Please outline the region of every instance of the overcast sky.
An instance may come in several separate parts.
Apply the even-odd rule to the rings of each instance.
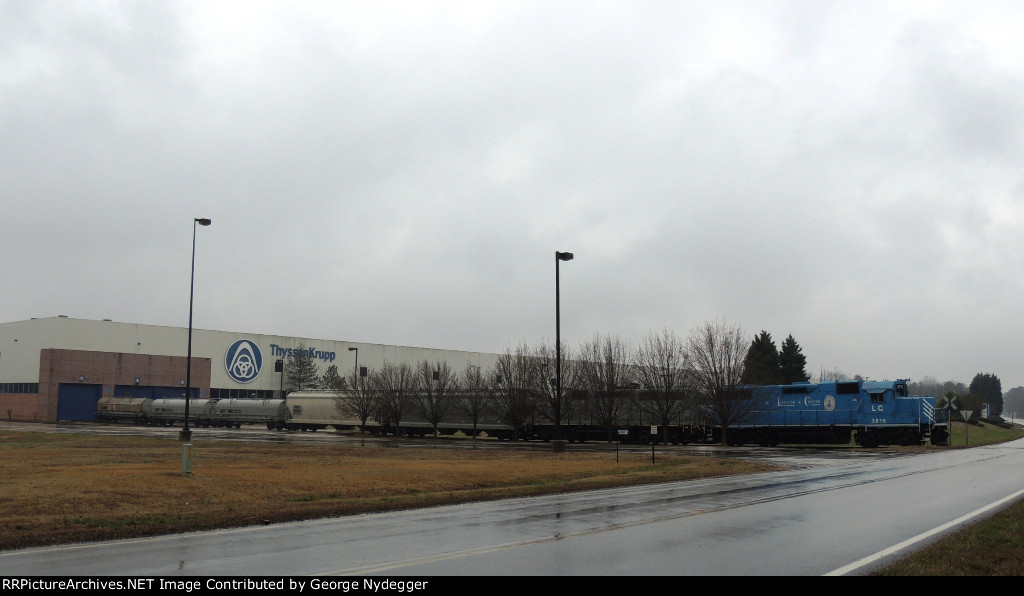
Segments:
[[[576,254],[560,266],[561,336],[572,347],[602,332],[636,345],[646,334],[666,328],[684,336],[709,320],[738,326],[751,338],[764,329],[780,344],[790,333],[800,343],[812,376],[835,369],[875,379],[970,381],[979,372],[996,374],[1005,390],[1024,384],[1024,2],[723,1],[272,2],[0,0],[0,197],[3,207],[0,322],[56,316],[187,327],[193,218],[213,219],[196,233],[194,326],[204,329],[488,352],[555,340],[555,250]]]

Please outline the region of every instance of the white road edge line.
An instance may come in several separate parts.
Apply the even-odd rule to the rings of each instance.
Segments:
[[[963,523],[988,511],[1015,499],[1024,494],[1024,490],[1020,490],[1006,497],[958,518],[938,527],[883,550],[825,574],[825,576],[841,576],[906,548],[920,541],[942,532],[958,524]]]

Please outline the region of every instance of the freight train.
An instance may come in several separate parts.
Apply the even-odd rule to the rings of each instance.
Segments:
[[[534,414],[527,422],[514,426],[507,423],[492,400],[475,422],[462,408],[451,407],[436,426],[438,434],[481,435],[504,440],[618,441],[625,443],[725,443],[729,445],[849,444],[851,440],[864,447],[887,445],[949,445],[948,425],[932,397],[909,396],[907,380],[889,381],[837,381],[740,388],[727,412],[713,404],[693,404],[684,391],[667,395],[635,389],[613,392],[621,401],[613,417],[604,416],[602,425],[595,414],[597,403],[608,403],[608,395],[586,391],[567,391],[567,419],[557,428]],[[392,420],[378,407],[364,424],[338,406],[347,394],[330,391],[298,391],[282,399],[192,400],[189,405],[189,424],[199,427],[239,427],[243,424],[261,424],[272,430],[360,429],[371,434],[422,437],[436,430],[415,405],[418,395],[410,394],[410,405],[399,421]],[[112,422],[124,421],[149,424],[181,424],[184,420],[184,399],[157,399],[107,396],[97,403],[97,420]],[[681,400],[680,406],[666,408],[673,413],[667,426],[652,417],[653,401],[664,398]],[[463,393],[451,396],[456,403],[469,397]]]
[[[686,402],[679,407],[664,409],[675,412],[666,428],[650,413],[658,409],[645,402],[659,399],[658,393],[632,389],[618,392],[623,399],[612,424],[596,424],[593,403],[608,399],[597,392],[571,391],[567,392],[569,419],[557,428],[535,416],[531,422],[516,429],[505,423],[493,408],[485,413],[474,428],[471,419],[454,408],[436,427],[440,434],[462,433],[470,436],[481,431],[500,440],[517,439],[588,441],[616,440],[626,443],[662,442],[676,444],[723,442],[723,436],[727,445],[848,444],[854,440],[859,446],[949,444],[948,424],[930,396],[910,396],[908,381],[835,381],[741,388],[729,410],[728,426],[721,422],[726,412],[712,404],[692,404],[683,391],[668,397]],[[344,418],[336,406],[336,393],[311,391],[288,396],[294,424],[301,420],[321,428],[328,426],[358,427],[360,422]],[[397,424],[378,413],[365,430],[375,433],[422,437],[433,432],[433,427],[413,406]],[[319,412],[313,419],[304,412]]]

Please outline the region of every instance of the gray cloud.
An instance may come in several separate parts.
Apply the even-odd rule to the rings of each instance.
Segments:
[[[888,3],[616,2],[333,3],[318,5],[183,2],[99,3],[73,7],[55,1],[0,4],[0,180],[6,225],[0,274],[10,283],[0,314],[5,321],[58,314],[177,326],[186,323],[192,217],[214,219],[197,237],[197,327],[485,351],[554,339],[554,250],[572,250],[578,258],[562,265],[562,338],[571,344],[607,332],[634,341],[665,326],[682,333],[710,318],[725,318],[753,334],[766,329],[779,341],[791,332],[804,348],[811,373],[836,368],[873,378],[930,377],[968,381],[977,372],[995,372],[1007,388],[1024,384],[1017,358],[1024,341],[1013,325],[1022,318],[1019,237],[1024,226],[1021,122],[1024,72],[1018,62],[1020,17],[1013,5],[956,3],[918,8]]]

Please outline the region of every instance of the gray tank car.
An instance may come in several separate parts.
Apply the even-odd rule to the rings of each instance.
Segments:
[[[283,399],[230,399],[226,400],[208,399],[191,399],[188,405],[189,425],[197,427],[240,427],[244,424],[265,424],[269,428],[283,427],[290,417],[287,405]],[[97,401],[97,420],[105,422],[123,422],[158,425],[172,425],[183,424],[185,419],[185,398],[166,398],[156,399],[132,397],[104,397]]]

